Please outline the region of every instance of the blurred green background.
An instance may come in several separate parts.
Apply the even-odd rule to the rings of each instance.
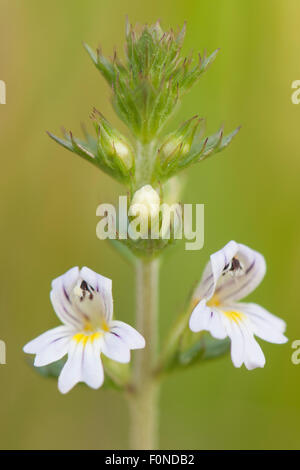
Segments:
[[[126,448],[128,440],[126,404],[118,393],[78,387],[65,397],[58,393],[56,381],[41,378],[27,364],[21,348],[27,341],[58,323],[49,301],[50,280],[75,265],[85,265],[113,279],[116,316],[123,320],[134,323],[134,272],[110,247],[96,238],[96,207],[101,202],[114,202],[121,187],[79,158],[56,145],[46,135],[45,130],[57,132],[62,124],[78,133],[81,121],[87,122],[92,105],[98,108],[116,125],[120,125],[109,104],[109,90],[82,47],[82,39],[95,48],[101,40],[104,53],[111,54],[114,47],[123,48],[125,15],[133,22],[150,23],[160,18],[165,29],[188,23],[185,48],[210,52],[221,46],[217,60],[184,100],[173,126],[197,113],[207,118],[208,130],[212,134],[224,120],[226,132],[241,124],[243,128],[228,150],[188,172],[189,181],[184,196],[184,202],[205,203],[205,248],[198,252],[189,252],[180,247],[166,257],[161,274],[160,328],[162,340],[170,324],[179,312],[210,255],[232,238],[264,252],[268,265],[268,273],[263,283],[250,298],[287,320],[290,343],[280,346],[263,343],[267,364],[263,370],[248,371],[235,369],[228,357],[170,377],[163,385],[161,401],[161,448],[214,449],[252,449],[299,448],[300,394],[300,367],[291,363],[291,340],[300,339],[299,287],[300,246],[299,191],[300,106],[291,104],[291,82],[300,78],[299,43],[300,3],[296,0],[153,0],[149,2],[133,1],[69,0],[0,0],[0,78],[7,83],[7,104],[0,107],[1,198],[0,338],[7,343],[7,365],[0,365],[0,447],[24,449]]]

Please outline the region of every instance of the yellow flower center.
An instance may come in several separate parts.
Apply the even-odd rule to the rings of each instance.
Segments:
[[[87,345],[85,344],[89,341],[93,343],[96,339],[100,338],[103,334],[102,332],[95,332],[97,333],[88,334],[82,333],[78,333],[73,336],[73,340],[74,340],[78,343],[83,342],[83,345]]]
[[[220,306],[221,303],[216,294],[214,294],[212,298],[207,302],[207,306],[212,307],[216,307]]]
[[[219,310],[228,318],[236,323],[239,323],[237,322],[242,321],[245,316],[243,313],[235,311],[224,311],[224,310],[220,308]],[[221,303],[219,299],[216,294],[207,302],[207,306],[212,307],[220,307],[221,305]]]
[[[242,321],[245,316],[243,313],[234,311],[222,311],[223,314],[232,321],[235,321],[233,322],[237,323],[241,321]]]
[[[88,341],[89,341],[93,343],[95,340],[100,338],[106,332],[110,332],[109,327],[107,323],[103,318],[100,325],[101,331],[99,331],[95,330],[91,324],[91,323],[87,322],[84,327],[83,331],[78,333],[73,336],[73,340],[75,340],[78,344],[82,341],[85,346]]]

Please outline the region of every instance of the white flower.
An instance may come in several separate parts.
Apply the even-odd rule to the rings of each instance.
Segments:
[[[158,230],[160,206],[160,198],[158,193],[152,186],[148,184],[139,189],[134,193],[128,213],[131,216],[136,216],[135,221],[130,223],[129,232],[131,238],[135,239],[141,237],[147,237],[149,228],[150,226],[154,233]],[[136,227],[139,226],[139,231],[137,234]]]
[[[288,341],[284,334],[286,326],[284,321],[270,313],[262,307],[253,303],[241,303],[240,300],[254,290],[261,283],[266,271],[266,265],[264,257],[259,253],[242,244],[231,241],[222,249],[210,256],[210,260],[205,269],[200,283],[194,294],[193,301],[197,304],[191,315],[189,323],[190,329],[195,332],[206,330],[210,332],[212,336],[218,339],[223,339],[228,336],[231,340],[231,358],[235,367],[240,367],[244,363],[248,370],[265,366],[265,358],[260,346],[255,339],[254,334],[268,342],[280,344]]]
[[[129,215],[136,215],[136,212],[138,212],[145,218],[151,217],[155,217],[159,214],[160,202],[160,198],[156,190],[152,186],[148,184],[137,190],[133,196],[129,210]]]
[[[102,385],[104,378],[103,368],[100,356],[101,353],[112,359],[121,363],[128,363],[130,359],[130,350],[144,348],[145,340],[135,329],[123,322],[112,320],[113,310],[112,285],[111,280],[94,272],[85,266],[79,271],[79,267],[74,267],[61,276],[53,280],[50,297],[54,310],[63,324],[42,334],[24,346],[24,353],[36,354],[34,365],[38,367],[43,366],[58,360],[68,353],[68,358],[59,376],[58,385],[60,392],[67,393],[79,382],[84,382],[92,388],[97,389]]]

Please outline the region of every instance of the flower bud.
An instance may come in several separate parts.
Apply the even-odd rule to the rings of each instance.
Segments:
[[[134,161],[133,153],[130,147],[126,142],[119,139],[120,140],[115,140],[113,141],[114,153],[115,151],[114,156],[118,158],[122,161],[125,166],[127,170],[129,170],[133,167]]]
[[[159,212],[160,202],[160,198],[156,190],[153,189],[151,185],[146,185],[136,191],[132,199],[129,211],[135,207],[139,206],[139,209],[144,217],[151,216],[156,216]]]
[[[129,209],[129,216],[134,216],[138,217],[138,222],[140,226],[139,234],[143,237],[147,235],[150,227],[157,231],[159,222],[160,202],[160,198],[156,190],[155,191],[151,185],[146,185],[136,191],[132,199]]]
[[[184,158],[190,151],[197,128],[199,124],[200,120],[196,116],[191,119],[185,123],[175,132],[169,135],[159,150],[159,157],[161,165],[165,166],[173,161],[177,161]]]
[[[98,136],[98,143],[100,154],[103,154],[107,164],[113,168],[116,166],[123,174],[127,174],[134,166],[134,156],[132,148],[124,136],[114,129],[102,115],[95,109],[91,117],[92,117]]]

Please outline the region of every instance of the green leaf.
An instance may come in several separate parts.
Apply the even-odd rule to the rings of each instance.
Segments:
[[[64,132],[65,139],[62,139],[51,133],[47,132],[50,138],[60,145],[89,162],[123,184],[130,186],[133,175],[134,169],[129,170],[119,161],[120,159],[116,158],[113,164],[108,159],[101,145],[99,145],[99,139],[97,140],[92,136],[85,132],[86,141],[74,137],[71,132],[68,134]]]
[[[155,170],[157,179],[163,181],[175,175],[182,170],[183,170],[194,164],[199,162],[214,154],[218,153],[225,149],[231,142],[240,129],[240,126],[228,135],[224,136],[223,129],[221,129],[211,136],[202,139],[195,143],[196,138],[195,136],[194,141],[189,152],[185,155],[181,155],[178,151],[176,156],[174,151],[174,158],[170,157],[167,162],[162,164],[157,157],[156,167]]]
[[[121,240],[116,239],[108,238],[109,243],[120,253],[125,260],[134,265],[137,261],[135,256],[128,246]]]
[[[225,136],[224,137],[223,130],[222,130],[213,135],[208,138],[207,143],[202,153],[199,157],[198,161],[202,160],[208,156],[214,153],[217,153],[221,151],[227,147],[238,132],[239,131],[241,127],[239,126],[233,131],[229,134]],[[203,140],[202,143],[203,145]]]
[[[122,389],[127,387],[129,383],[130,379],[130,375],[131,371],[129,362],[125,364],[117,362],[101,354],[101,359],[104,367],[105,373],[105,381],[107,382],[107,386],[112,386],[117,389]]]
[[[178,361],[181,366],[189,366],[198,364],[206,360],[216,358],[222,356],[228,352],[230,347],[230,341],[228,337],[223,340],[214,339],[210,334],[206,333],[201,333],[199,339],[195,342],[187,349],[178,353]]]
[[[112,85],[114,79],[116,74],[113,65],[102,55],[100,50],[97,50],[97,52],[93,51],[86,43],[83,43],[83,45],[86,50],[94,63],[100,72],[110,85]]]
[[[204,364],[207,360],[219,358],[227,354],[230,348],[230,339],[226,338],[223,340],[214,339],[208,332],[193,333],[186,326],[185,330],[177,340],[177,347],[173,348],[173,354],[169,355],[167,361],[163,361],[163,365],[160,369],[160,372],[171,372],[196,365]]]
[[[226,354],[229,352],[230,348],[231,341],[228,337],[223,340],[218,340],[208,335],[205,339],[205,351],[202,359],[204,360],[217,358]]]
[[[70,135],[65,134],[65,139],[62,139],[51,133],[47,132],[50,138],[65,148],[72,152],[77,154],[93,164],[97,165],[97,158],[94,153],[94,147],[92,148],[89,147],[90,144],[86,143],[74,138],[70,132]]]
[[[42,367],[35,367],[33,364],[33,360],[31,364],[35,371],[42,376],[48,378],[50,377],[54,378],[58,378],[63,367],[66,361],[66,357],[57,361]]]

